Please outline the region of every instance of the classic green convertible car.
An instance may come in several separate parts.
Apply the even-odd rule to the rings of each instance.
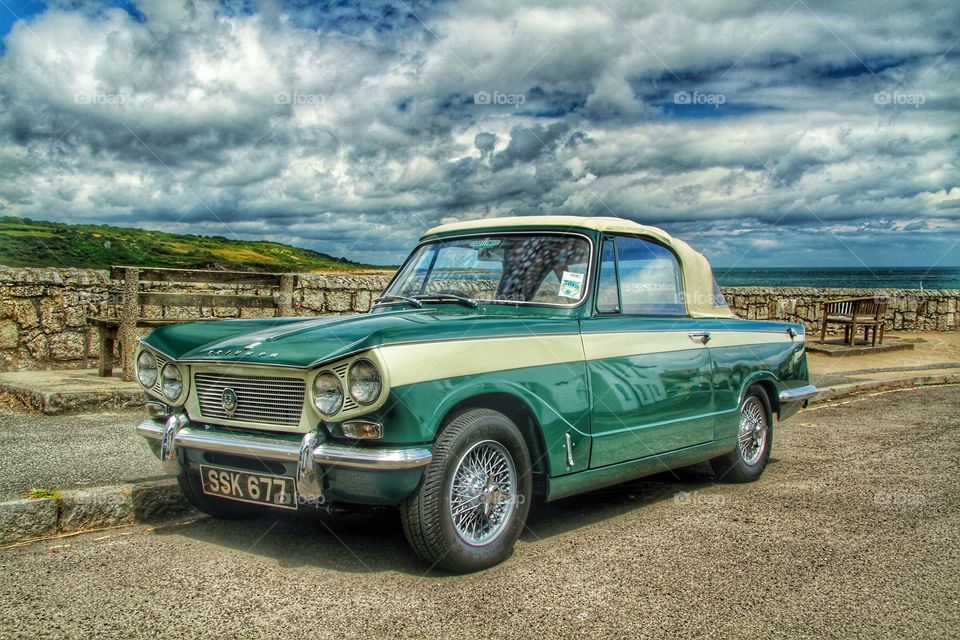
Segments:
[[[169,473],[177,475],[184,494],[199,510],[223,519],[255,516],[267,509],[295,510],[330,505],[398,506],[409,544],[429,563],[457,571],[481,570],[507,558],[523,528],[534,494],[548,501],[709,460],[718,480],[744,482],[758,479],[770,456],[775,416],[782,420],[799,410],[817,391],[808,382],[803,325],[737,319],[728,307],[703,256],[659,229],[616,218],[520,217],[448,224],[428,231],[368,314],[346,317],[261,319],[183,324],[158,328],[142,342],[136,358],[138,379],[149,395],[148,418],[138,426]]]

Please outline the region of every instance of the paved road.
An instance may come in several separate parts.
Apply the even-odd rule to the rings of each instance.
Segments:
[[[723,486],[698,473],[640,481],[539,508],[511,561],[489,571],[462,577],[427,571],[406,547],[393,514],[324,518],[265,519],[239,525],[208,520],[153,530],[141,527],[97,533],[0,551],[0,637],[231,637],[601,637],[958,637],[960,624],[960,386],[879,394],[803,412],[777,431],[774,460],[759,483]]]
[[[0,501],[19,498],[33,488],[69,489],[75,487],[114,484],[128,480],[154,476],[161,472],[158,462],[141,438],[134,433],[134,426],[142,419],[143,411],[60,416],[29,415],[0,406]]]

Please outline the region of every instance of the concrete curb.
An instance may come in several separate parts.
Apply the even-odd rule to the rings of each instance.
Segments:
[[[170,478],[59,492],[58,498],[22,499],[0,503],[0,545],[9,544],[94,529],[100,529],[168,519],[193,510],[183,497],[175,479]]]
[[[832,400],[862,392],[880,389],[901,389],[915,387],[960,383],[960,373],[954,374],[921,375],[885,380],[876,380],[835,385],[820,389],[817,395],[811,400],[811,405]]]
[[[0,382],[0,397],[4,397],[17,405],[48,415],[64,415],[76,413],[122,409],[143,408],[145,393],[138,388],[114,390],[107,392],[101,390],[86,392],[58,392],[42,391],[8,382]]]
[[[183,497],[174,478],[147,480],[125,484],[59,492],[59,498],[27,499],[0,502],[0,545],[37,540],[64,534],[168,519],[191,512],[192,508]],[[816,404],[871,390],[960,383],[960,373],[907,377],[903,378],[836,385],[823,388],[811,402]]]

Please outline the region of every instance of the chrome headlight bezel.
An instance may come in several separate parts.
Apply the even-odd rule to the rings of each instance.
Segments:
[[[176,364],[172,363],[165,364],[160,373],[162,395],[169,402],[174,403],[183,396],[184,386],[184,377],[182,372]],[[174,394],[170,393],[173,391],[177,392]],[[167,376],[170,371],[171,375]]]
[[[306,405],[313,420],[319,420],[326,423],[339,423],[366,416],[379,409],[386,401],[389,395],[390,384],[389,371],[385,363],[376,349],[371,349],[353,355],[319,364],[307,375],[308,395]],[[336,399],[342,399],[337,406],[321,402],[321,395],[329,390],[336,393]],[[355,388],[351,393],[351,382],[373,382],[372,388],[361,389]],[[335,413],[328,413],[335,408]]]
[[[366,358],[361,358],[356,360],[351,364],[347,374],[347,385],[350,396],[356,403],[362,406],[372,405],[380,397],[383,386],[383,377],[378,366],[372,361]]]
[[[151,352],[147,350],[143,350],[137,355],[136,366],[136,374],[138,382],[146,389],[153,390],[160,374],[156,356]],[[149,374],[152,370],[152,376]]]
[[[343,385],[336,373],[328,369],[319,372],[314,378],[312,386],[312,401],[314,406],[319,413],[325,417],[332,417],[342,410],[345,398]],[[323,404],[322,400],[323,396],[333,400],[333,404]],[[336,391],[336,398],[330,398],[326,395],[332,391]],[[321,384],[325,385],[324,389],[319,388]]]

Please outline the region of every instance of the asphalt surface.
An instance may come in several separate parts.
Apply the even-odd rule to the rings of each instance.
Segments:
[[[161,471],[157,460],[133,428],[143,418],[142,410],[65,416],[31,415],[0,406],[0,501],[15,499],[36,488],[66,489],[111,484],[158,475]]]
[[[0,550],[0,637],[345,637],[757,637],[958,637],[960,624],[960,385],[881,393],[815,407],[786,422],[776,431],[773,460],[760,481],[746,485],[719,484],[698,471],[661,476],[537,507],[512,559],[491,570],[461,577],[427,569],[406,546],[397,517],[391,513],[337,517],[268,518],[241,524],[205,520],[153,529],[134,527]]]

